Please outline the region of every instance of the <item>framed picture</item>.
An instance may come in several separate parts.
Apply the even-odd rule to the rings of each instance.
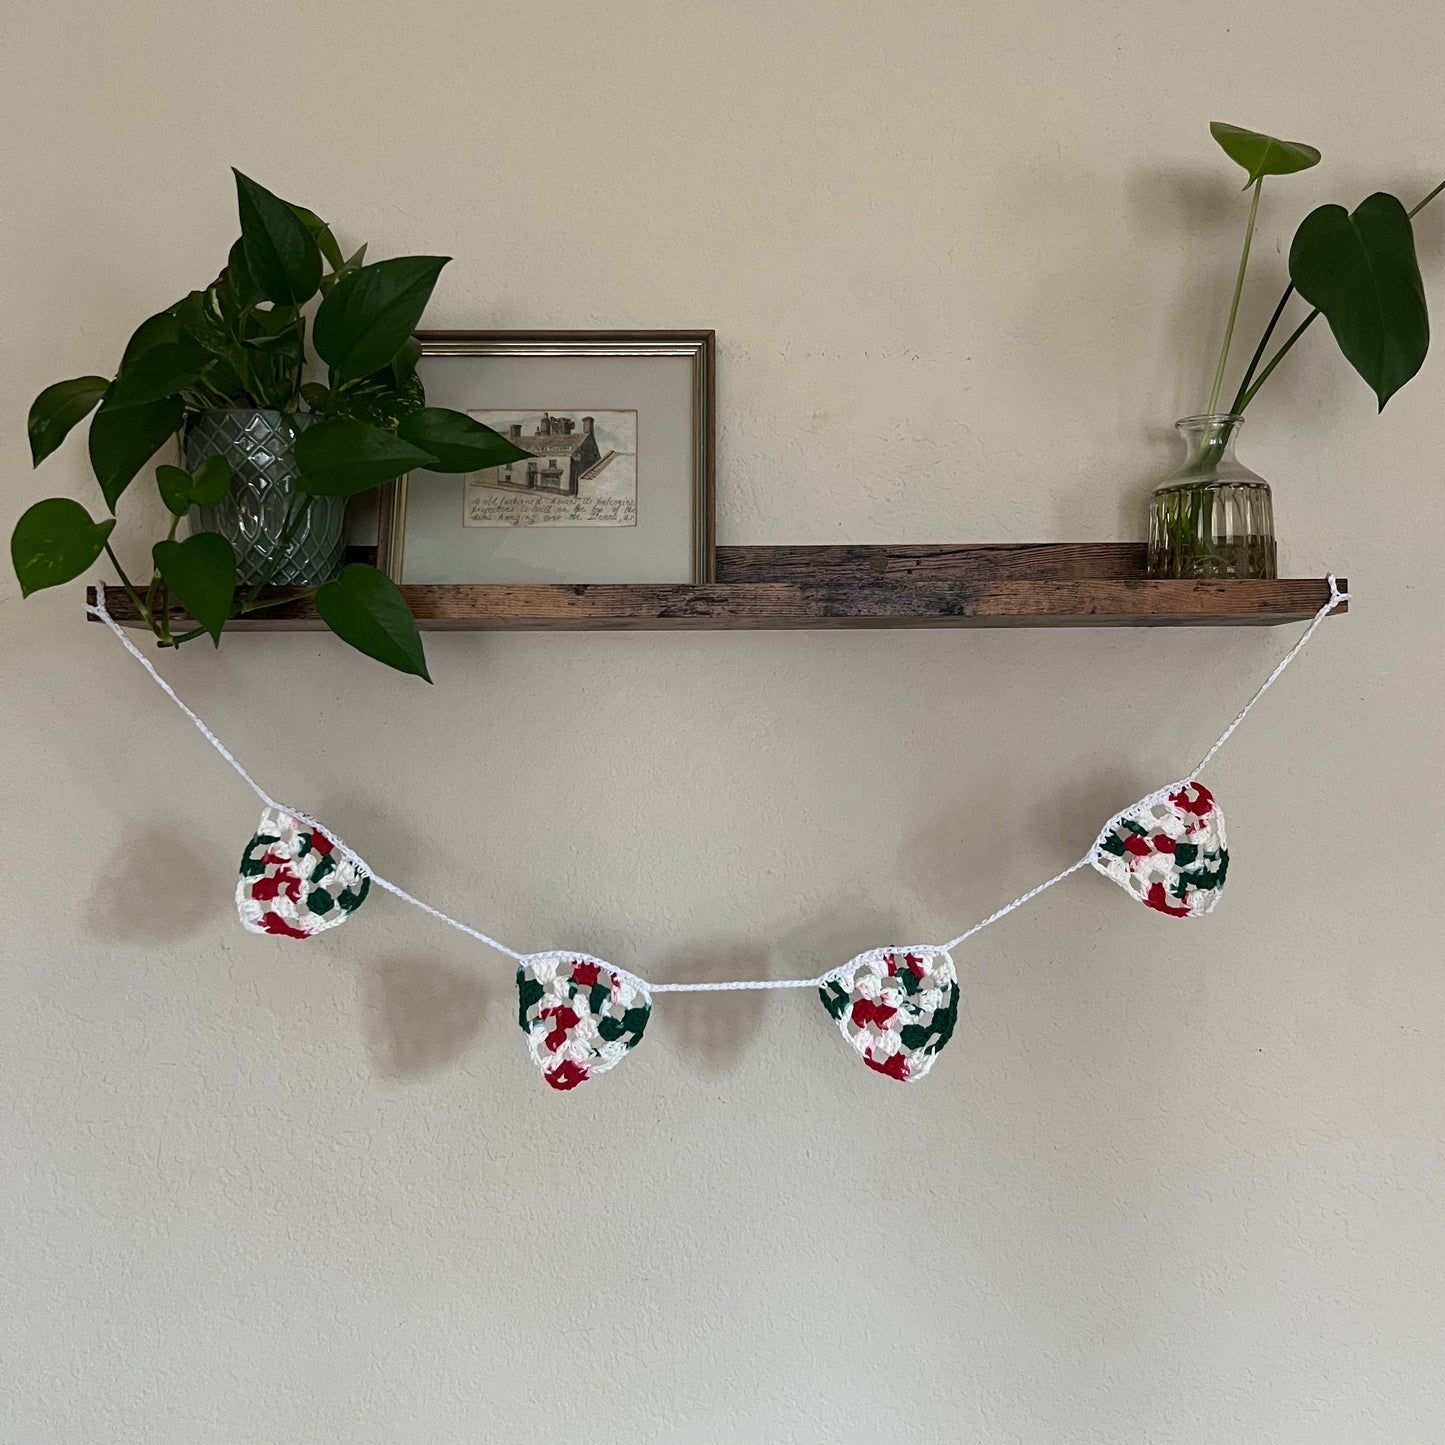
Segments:
[[[708,331],[548,332],[432,331],[416,333],[423,350],[418,366],[429,404],[462,410],[527,452],[527,459],[459,476],[416,471],[385,489],[378,523],[379,565],[399,584],[527,583],[698,583],[714,579],[714,332]]]

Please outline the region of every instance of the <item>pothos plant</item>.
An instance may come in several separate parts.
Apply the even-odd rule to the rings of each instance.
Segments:
[[[1429,325],[1426,299],[1415,247],[1412,219],[1445,189],[1444,180],[1409,209],[1389,192],[1375,192],[1350,211],[1337,204],[1320,205],[1305,217],[1295,232],[1288,256],[1289,280],[1245,369],[1228,410],[1235,415],[1243,413],[1284,358],[1322,314],[1345,358],[1376,395],[1379,409],[1421,369],[1429,347]],[[1216,142],[1247,174],[1245,189],[1252,193],[1245,235],[1223,340],[1206,412],[1215,414],[1221,397],[1265,178],[1300,172],[1318,164],[1322,156],[1316,148],[1217,122],[1209,127]],[[1296,292],[1311,309],[1265,362],[1271,340]]]
[[[12,537],[12,559],[24,596],[77,579],[104,553],[159,646],[174,647],[208,634],[217,646],[227,621],[310,595],[322,620],[343,641],[395,669],[430,680],[416,624],[399,589],[377,568],[352,563],[323,584],[262,596],[316,497],[350,497],[416,469],[458,474],[522,459],[526,452],[461,412],[426,405],[414,333],[447,257],[407,256],[366,264],[364,246],[345,258],[330,227],[306,207],[286,202],[236,171],[240,235],[217,279],[143,322],[129,339],[114,377],[84,376],[50,385],[33,402],[27,423],[32,457],[38,467],[90,413],[89,460],[109,515],[97,521],[77,500],[56,497],[37,502],[22,515]],[[133,580],[111,546],[117,503],[145,466],[180,430],[187,414],[222,407],[309,410],[314,419],[295,440],[298,471],[285,530],[268,569],[250,587],[240,588],[231,544],[213,531],[177,538],[179,522],[193,506],[215,506],[232,481],[228,462],[213,456],[192,472],[168,463],[155,467],[154,480],[170,523],[151,551],[149,570]],[[309,331],[315,362],[307,354],[307,309],[319,294]]]

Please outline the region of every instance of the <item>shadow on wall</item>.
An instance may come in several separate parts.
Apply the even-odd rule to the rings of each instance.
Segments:
[[[414,1080],[433,1074],[457,1059],[481,1030],[492,998],[490,990],[472,975],[435,962],[402,957],[382,961],[364,976],[364,992],[369,1014],[368,1050],[380,1076],[395,1081]]]
[[[204,860],[175,828],[153,821],[113,851],[82,907],[85,931],[93,938],[108,943],[173,943],[188,937],[213,921],[234,889],[234,878],[221,872],[210,855]]]
[[[680,982],[798,977],[820,974],[881,943],[898,940],[896,916],[860,911],[857,894],[840,894],[831,907],[821,908],[814,918],[788,931],[771,946],[697,949],[670,958],[653,982]],[[760,1035],[769,1009],[795,1003],[798,996],[826,1022],[826,1017],[813,989],[781,991],[756,990],[701,994],[663,994],[655,997],[651,1041],[665,1040],[673,1056],[673,1065],[694,1074],[731,1075],[748,1066],[747,1058]]]
[[[1217,358],[1235,276],[1240,240],[1248,210],[1230,172],[1222,172],[1212,161],[1189,170],[1149,163],[1132,168],[1125,185],[1129,228],[1158,246],[1160,254],[1179,256],[1183,282],[1166,293],[1134,298],[1142,303],[1139,316],[1154,332],[1139,338],[1146,351],[1166,346],[1180,415],[1201,409]],[[1272,306],[1279,292],[1272,279],[1262,288]],[[1286,224],[1278,217],[1260,216],[1271,227]],[[1282,258],[1278,274],[1285,280]],[[1257,239],[1268,243],[1267,232]],[[1166,427],[1175,418],[1161,419]]]
[[[1080,858],[1090,848],[1108,818],[1173,778],[1143,779],[1139,773],[1116,766],[1060,795],[1041,797],[1031,791],[1033,780],[1023,776],[1020,787],[988,785],[968,808],[952,807],[914,838],[900,856],[897,873],[911,879],[918,897],[945,918],[938,942],[970,926]],[[1041,898],[1030,907],[1048,906]],[[995,820],[988,827],[980,826],[983,819]]]
[[[915,937],[917,927],[901,919],[897,908],[885,910],[864,905],[856,893],[840,892],[830,905],[820,910],[811,920],[792,929],[779,939],[772,953],[773,972],[780,976],[819,975],[873,948],[925,941]]]
[[[714,1075],[736,1072],[761,1030],[771,994],[761,991],[741,991],[725,994],[666,994],[654,996],[654,1017],[650,1025],[667,1044],[674,1058],[669,1066]],[[751,950],[714,948],[691,950],[666,964],[666,972],[654,982],[690,982],[767,976]]]
[[[1204,406],[1232,284],[1244,216],[1231,176],[1212,162],[1213,145],[1201,127],[1199,164],[1191,170],[1151,163],[1131,168],[1121,192],[1100,189],[1095,178],[1053,160],[1008,173],[997,199],[1027,242],[1026,263],[1014,268],[1014,319],[1022,344],[1000,352],[1016,395],[1033,398],[1040,416],[1053,426],[1065,419],[1086,426],[1082,436],[1061,435],[1057,461],[1061,502],[1051,522],[1059,535],[1139,535],[1149,491],[1179,461],[1172,421]],[[1171,385],[1175,400],[1166,416],[1153,410],[1161,376]],[[1267,301],[1247,292],[1246,308],[1271,307],[1279,292],[1270,281]],[[1121,237],[1144,238],[1148,245],[1144,265]],[[1253,334],[1253,309],[1243,331]],[[1062,332],[1059,316],[1071,318]]]

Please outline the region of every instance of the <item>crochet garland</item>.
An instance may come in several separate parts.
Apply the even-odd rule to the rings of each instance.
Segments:
[[[952,950],[1087,865],[1114,881],[1135,901],[1166,918],[1189,919],[1208,915],[1220,898],[1230,866],[1224,818],[1215,797],[1197,779],[1248,714],[1300,652],[1326,616],[1349,598],[1330,576],[1330,598],[1192,773],[1110,817],[1084,857],[944,944],[876,947],[815,978],[653,985],[637,975],[584,952],[557,951],[523,954],[449,916],[375,873],[353,849],[307,814],[284,806],[269,796],[108,615],[103,584],[89,606],[265,805],[260,822],[242,854],[235,900],[242,927],[253,933],[301,941],[344,923],[366,902],[373,884],[517,962],[518,1023],[527,1037],[529,1053],[551,1088],[566,1091],[614,1067],[641,1041],[651,1017],[653,993],[815,987],[826,1010],[868,1069],[899,1082],[916,1082],[927,1074],[954,1032],[960,996]]]

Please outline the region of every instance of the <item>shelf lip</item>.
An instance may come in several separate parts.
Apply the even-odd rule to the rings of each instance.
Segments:
[[[402,587],[422,630],[695,630],[1048,626],[1269,626],[1308,621],[1330,598],[1327,578],[1260,580],[1151,579],[1143,575],[1143,548],[1133,543],[1058,543],[718,548],[718,582],[703,584],[494,584]],[[308,598],[227,624],[230,631],[315,630],[323,626]],[[121,626],[140,627],[136,610],[121,588],[106,587],[106,608]]]

